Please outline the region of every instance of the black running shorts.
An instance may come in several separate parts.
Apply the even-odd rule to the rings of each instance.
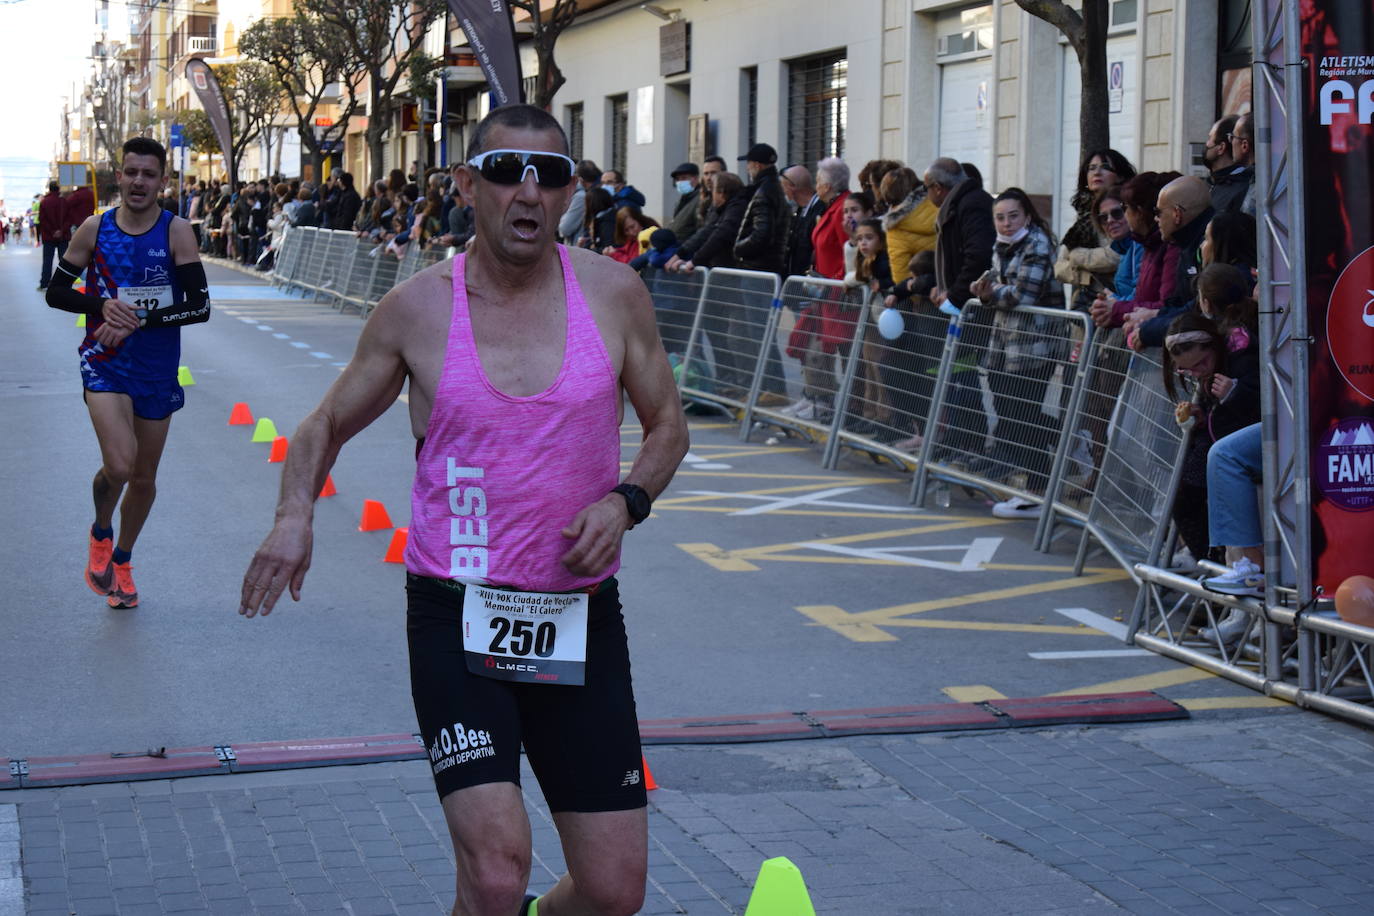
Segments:
[[[440,798],[458,789],[495,782],[520,783],[519,755],[522,744],[551,812],[591,812],[631,810],[647,804],[625,629],[615,578],[607,579],[590,599],[585,685],[580,686],[512,683],[469,673],[460,636],[462,588],[453,583],[407,574],[407,625],[412,693],[418,723]]]

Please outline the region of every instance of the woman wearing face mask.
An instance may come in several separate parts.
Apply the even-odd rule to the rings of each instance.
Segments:
[[[970,287],[971,293],[994,311],[990,340],[980,363],[987,372],[997,417],[996,434],[1000,448],[985,462],[977,463],[971,470],[997,480],[1020,468],[1027,473],[1027,490],[1043,493],[1058,437],[1057,422],[1041,410],[1057,358],[1065,347],[1064,331],[1052,318],[1019,310],[1027,306],[1063,308],[1062,292],[1052,273],[1054,238],[1023,189],[1009,187],[994,199],[993,217],[997,235],[991,269]],[[1000,518],[1038,518],[1041,506],[1018,496],[994,505],[993,514]]]

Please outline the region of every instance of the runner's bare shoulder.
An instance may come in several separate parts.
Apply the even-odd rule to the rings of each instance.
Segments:
[[[637,273],[626,265],[606,256],[586,249],[569,248],[570,261],[589,304],[599,314],[609,311],[623,315],[626,310],[633,308],[652,307],[644,281]]]
[[[389,337],[399,342],[447,329],[452,309],[452,259],[447,259],[422,270],[393,288],[384,295],[367,319],[369,324],[378,323]],[[379,252],[377,257],[393,257],[389,253]]]

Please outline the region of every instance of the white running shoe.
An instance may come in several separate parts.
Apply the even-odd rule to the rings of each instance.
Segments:
[[[778,413],[788,416],[795,416],[797,412],[807,407],[812,404],[811,398],[804,396],[786,407],[780,409]]]
[[[791,415],[794,419],[801,420],[813,420],[817,419],[817,406],[815,402],[808,400]]]
[[[1013,497],[997,504],[992,507],[992,514],[996,517],[1006,519],[1038,519],[1041,514],[1041,505],[1019,497]]]
[[[1208,590],[1230,595],[1262,597],[1264,593],[1265,579],[1264,572],[1252,561],[1245,557],[1241,557],[1223,574],[1202,579],[1201,585]]]
[[[1214,627],[1208,627],[1201,630],[1199,635],[1205,640],[1229,644],[1234,642],[1246,632],[1251,621],[1250,615],[1238,609],[1233,609]]]

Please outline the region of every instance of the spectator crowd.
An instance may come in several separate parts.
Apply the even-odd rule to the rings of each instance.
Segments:
[[[1016,187],[990,189],[972,164],[940,156],[918,170],[893,160],[868,161],[856,173],[839,157],[781,166],[773,146],[757,142],[739,158],[736,172],[722,156],[678,165],[670,174],[675,193],[661,221],[643,212],[644,197],[620,172],[578,162],[577,189],[558,230],[562,238],[644,270],[646,279],[704,268],[732,268],[836,282],[814,285],[800,303],[787,298],[792,317],[785,352],[801,362],[801,397],[788,403],[777,349],[761,354],[763,325],[742,301],[707,302],[701,325],[714,393],[742,399],[762,366],[757,403],[799,420],[824,420],[843,408],[846,429],[912,453],[922,446],[934,377],[950,322],[963,317],[963,348],[953,361],[944,421],[958,428],[968,470],[994,482],[1019,477],[1019,491],[1043,494],[1065,413],[1056,408],[1082,351],[1084,321],[1093,324],[1100,370],[1089,385],[1071,457],[1083,478],[1095,475],[1131,351],[1149,351],[1163,366],[1161,389],[1177,401],[1176,420],[1186,429],[1186,457],[1173,511],[1181,567],[1206,559],[1226,563],[1227,573],[1205,578],[1206,587],[1232,595],[1261,595],[1264,583],[1255,495],[1259,477],[1259,381],[1253,121],[1245,114],[1224,116],[1212,126],[1204,148],[1207,178],[1173,172],[1140,172],[1114,148],[1084,155],[1072,196],[1073,221],[1057,228],[1045,217],[1048,202]],[[840,360],[850,354],[861,294],[867,290],[871,312],[848,405],[835,404]],[[991,508],[999,518],[1037,518],[1042,507],[1034,500],[1012,495]],[[1245,617],[1223,620],[1213,635],[1224,640],[1238,636]],[[663,327],[669,352],[685,345],[685,335]]]
[[[805,295],[786,298],[791,315],[784,351],[800,363],[800,398],[790,399],[776,335],[765,341],[765,310],[722,294],[701,315],[702,347],[710,350],[707,385],[724,398],[742,401],[757,381],[757,403],[798,421],[824,421],[841,409],[847,430],[911,454],[923,446],[936,374],[952,321],[963,323],[945,397],[947,439],[969,472],[1018,492],[991,507],[1001,519],[1037,518],[1042,505],[1022,494],[1043,494],[1062,429],[1064,394],[1083,355],[1084,325],[1091,322],[1098,370],[1088,387],[1070,458],[1081,479],[1097,474],[1114,404],[1132,351],[1155,353],[1188,445],[1173,509],[1181,567],[1205,559],[1225,562],[1227,573],[1204,579],[1206,587],[1232,595],[1262,595],[1264,579],[1255,493],[1259,478],[1259,394],[1253,122],[1248,114],[1219,118],[1204,145],[1207,178],[1171,172],[1140,172],[1114,148],[1085,154],[1071,198],[1073,221],[1057,228],[1046,217],[1048,201],[1016,187],[990,189],[975,166],[942,156],[916,169],[894,160],[870,160],[856,171],[838,157],[781,166],[774,146],[757,142],[738,158],[736,171],[719,155],[680,164],[669,173],[674,192],[660,219],[645,212],[646,197],[619,171],[577,161],[572,199],[557,228],[561,242],[601,253],[643,272],[647,282],[705,268],[731,268],[801,278]],[[359,192],[347,172],[336,171],[319,187],[307,181],[189,184],[180,204],[207,252],[268,269],[287,226],[349,230],[372,242],[374,256],[403,256],[410,246],[460,248],[473,237],[472,213],[457,187],[457,167],[407,175],[398,169]],[[848,404],[836,404],[840,368],[854,346],[862,349]],[[661,318],[665,347],[680,362],[687,335]],[[1227,641],[1241,634],[1246,617],[1224,619],[1210,636]],[[856,322],[866,300],[872,317],[856,342]]]

